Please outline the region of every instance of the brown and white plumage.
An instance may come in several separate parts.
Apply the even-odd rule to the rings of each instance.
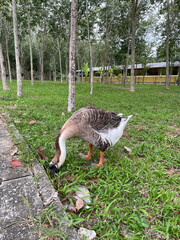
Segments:
[[[84,107],[75,112],[66,122],[62,128],[56,140],[56,152],[54,157],[49,166],[54,172],[55,167],[59,168],[64,163],[66,156],[66,152],[65,141],[70,138],[79,138],[88,142],[89,142],[90,146],[89,152],[86,158],[90,158],[92,154],[92,146],[98,148],[101,152],[101,156],[100,161],[102,164],[99,163],[98,166],[101,166],[103,163],[103,152],[109,147],[114,145],[121,137],[124,129],[131,116],[127,117],[122,117],[122,115],[109,111],[104,111],[104,110],[91,107]]]

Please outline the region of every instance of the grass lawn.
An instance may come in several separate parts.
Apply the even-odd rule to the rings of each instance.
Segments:
[[[122,113],[126,116],[133,115],[126,128],[124,135],[116,145],[105,152],[106,164],[100,169],[92,167],[92,162],[98,162],[99,151],[95,148],[92,160],[81,159],[80,153],[86,154],[89,146],[79,139],[67,140],[67,158],[59,172],[52,181],[59,194],[61,200],[66,199],[65,203],[75,204],[71,192],[75,191],[77,185],[85,186],[90,192],[92,200],[91,208],[87,209],[83,208],[77,213],[67,213],[76,227],[84,226],[95,230],[98,235],[97,239],[108,239],[113,240],[124,239],[180,239],[180,113],[180,88],[176,86],[170,86],[170,91],[165,91],[164,86],[154,85],[137,85],[134,93],[130,93],[127,88],[121,88],[121,84],[94,84],[94,94],[89,96],[90,88],[89,83],[76,83],[76,110],[90,103],[97,107]],[[5,92],[0,89],[0,102],[10,114],[12,120],[31,148],[35,157],[39,158],[40,163],[47,169],[48,162],[38,157],[37,152],[38,146],[44,148],[43,153],[51,160],[55,152],[55,139],[64,122],[72,115],[67,112],[68,84],[57,82],[36,82],[34,87],[30,87],[30,81],[24,81],[23,86],[24,98],[16,98],[16,83],[9,84],[11,90]],[[32,157],[25,155],[24,159],[27,163],[31,161]],[[124,146],[131,148],[132,154],[126,151]],[[34,123],[28,124],[31,119]]]

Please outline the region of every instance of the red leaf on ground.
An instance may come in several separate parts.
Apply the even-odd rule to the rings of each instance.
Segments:
[[[64,116],[65,116],[65,113],[63,111],[61,115]]]
[[[29,120],[28,123],[31,124],[35,123],[37,121],[33,120]]]
[[[17,160],[11,160],[11,165],[15,167],[20,167],[21,166],[21,162]]]
[[[176,172],[173,170],[168,170],[166,173],[167,174],[172,175]]]
[[[83,208],[84,204],[84,201],[80,198],[78,198],[76,202],[76,208],[78,212],[81,208]]]

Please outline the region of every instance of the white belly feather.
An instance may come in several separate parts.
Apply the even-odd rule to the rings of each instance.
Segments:
[[[99,132],[99,133],[104,140],[107,139],[111,144],[111,146],[115,145],[119,140],[122,136],[123,135],[123,131],[127,123],[132,116],[128,116],[127,118],[122,118],[121,121],[120,125],[116,128],[105,130],[107,131]]]

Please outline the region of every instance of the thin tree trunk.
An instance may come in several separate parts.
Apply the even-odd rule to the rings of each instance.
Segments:
[[[55,56],[55,52],[53,55],[53,81],[56,81],[56,65]]]
[[[10,88],[8,86],[6,76],[6,72],[4,58],[2,49],[2,45],[0,41],[0,60],[1,74],[3,89],[4,90],[10,90]]]
[[[169,43],[170,27],[170,21],[169,17],[170,9],[170,5],[169,0],[167,0],[167,17],[166,32],[167,36],[166,37],[166,73],[165,88],[168,89],[169,89]]]
[[[31,32],[30,19],[29,10],[27,9],[27,5],[26,7],[27,14],[28,24],[28,28],[29,42],[30,55],[30,59],[31,73],[31,85],[34,86],[34,82],[33,69],[33,61],[32,46],[32,39]]]
[[[60,75],[60,81],[63,82],[62,73],[62,67],[61,54],[61,46],[59,42],[59,39],[57,39],[58,46],[59,60],[60,73],[61,77]]]
[[[15,52],[16,63],[16,67],[17,83],[17,96],[19,97],[23,96],[22,84],[21,71],[20,54],[19,48],[18,31],[17,22],[16,5],[16,0],[12,0],[13,12],[13,20],[14,36]]]
[[[68,111],[71,112],[75,107],[75,79],[76,69],[75,65],[76,57],[76,53],[75,49],[76,45],[76,37],[77,19],[77,10],[78,0],[72,0],[71,3],[71,19],[70,32],[69,51],[69,73],[68,77],[69,81],[69,87],[68,106]]]
[[[177,82],[179,86],[180,84],[180,65],[178,68],[178,82]]]
[[[66,82],[68,82],[68,57],[66,53],[66,61],[65,59],[66,63]]]
[[[130,37],[129,39],[128,46],[128,50],[126,56],[126,60],[124,69],[123,74],[123,81],[122,82],[125,87],[126,83],[127,77],[128,66],[129,58],[130,44]]]
[[[12,78],[11,67],[9,55],[9,48],[8,44],[9,34],[7,29],[7,25],[6,20],[4,17],[5,31],[6,34],[5,35],[6,49],[7,56],[8,68],[8,69],[10,84],[12,82]]]
[[[83,74],[82,63],[81,64],[81,82],[83,82]]]
[[[86,0],[86,16],[87,24],[88,36],[89,52],[89,65],[90,81],[91,88],[90,92],[91,96],[93,93],[93,70],[92,55],[91,45],[90,34],[89,24],[88,11],[88,0]]]
[[[136,29],[136,15],[138,0],[132,0],[132,33],[131,50],[131,70],[130,87],[130,91],[133,92],[134,92],[134,73],[135,57],[135,45]]]

